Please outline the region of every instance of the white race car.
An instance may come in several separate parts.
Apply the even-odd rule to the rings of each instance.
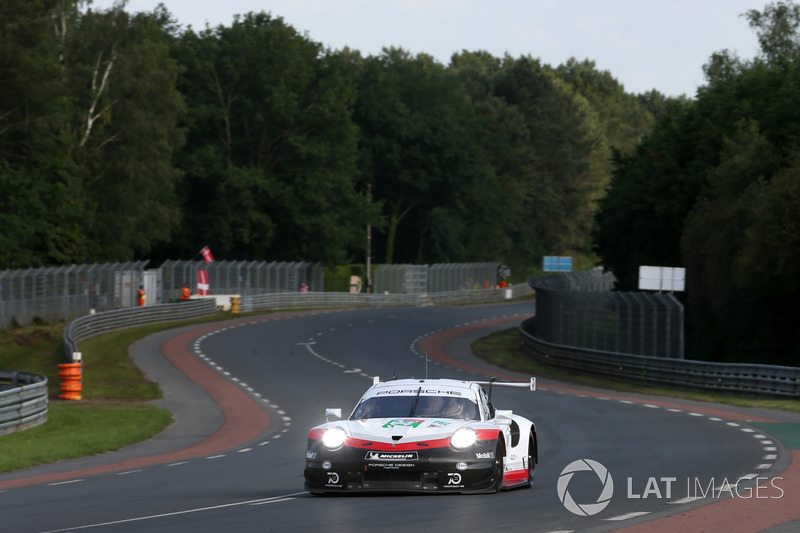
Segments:
[[[491,387],[524,387],[535,391],[536,379],[531,377],[530,383],[474,382],[445,379],[407,379],[381,382],[376,377],[374,384],[364,394],[347,420],[341,420],[341,409],[326,409],[327,422],[310,430],[305,465],[305,489],[313,494],[341,492],[375,491],[443,493],[491,492],[532,485],[537,457],[538,442],[534,423],[509,411],[496,410],[491,401]]]

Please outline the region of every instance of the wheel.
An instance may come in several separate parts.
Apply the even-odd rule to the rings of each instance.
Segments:
[[[495,455],[495,468],[493,492],[497,493],[502,489],[502,485],[504,470],[505,447],[502,440],[498,440]]]
[[[531,487],[534,479],[535,470],[536,462],[536,443],[532,434],[529,439],[527,458],[528,470],[528,476],[527,487]]]

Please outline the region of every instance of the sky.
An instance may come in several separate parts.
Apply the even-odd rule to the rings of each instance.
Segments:
[[[529,56],[556,67],[571,58],[593,60],[597,69],[609,71],[629,93],[643,93],[654,89],[668,96],[694,96],[698,87],[705,84],[702,68],[714,52],[727,49],[743,59],[753,59],[759,52],[757,37],[742,14],[752,9],[760,11],[772,0],[396,0],[128,0],[125,8],[127,12],[151,11],[161,2],[182,26],[191,26],[196,31],[221,25],[230,26],[236,14],[264,11],[282,20],[309,38],[335,51],[347,47],[358,50],[365,56],[380,54],[383,47],[400,47],[414,54],[427,53],[446,66],[453,54],[463,51],[486,51],[495,56]],[[93,9],[109,9],[117,0],[93,0]]]

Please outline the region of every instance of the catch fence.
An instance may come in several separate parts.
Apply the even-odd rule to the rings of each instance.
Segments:
[[[375,268],[373,286],[373,292],[377,294],[413,294],[476,290],[481,289],[494,289],[501,278],[498,272],[502,265],[498,263],[440,263],[442,264],[422,265],[401,264],[395,265],[380,265]]]
[[[122,307],[135,306],[137,288],[142,284],[144,269],[148,261],[133,262],[77,265],[49,268],[35,268],[0,271],[0,327],[7,328],[13,325],[22,325],[34,323],[38,320],[55,322],[68,320],[86,314]]]
[[[197,291],[198,271],[208,272],[209,288],[209,295],[232,295],[249,296],[261,294],[298,291],[303,283],[307,284],[311,291],[324,291],[324,267],[317,263],[303,262],[214,261],[209,263],[201,261],[167,261],[158,268],[159,275],[158,303],[166,303],[178,300],[183,284],[188,285],[193,293]]]
[[[684,308],[680,301],[671,294],[621,292],[611,291],[615,280],[612,275],[596,269],[577,273],[551,275],[533,279],[529,283],[536,291],[536,335],[540,340],[554,344],[593,350],[671,358],[684,359]]]
[[[206,271],[209,296],[234,296],[247,297],[271,294],[299,292],[304,285],[313,293],[325,293],[325,268],[318,263],[306,262],[215,261],[208,263],[202,260],[178,261],[168,260],[158,267],[146,269],[150,261],[77,265],[61,267],[0,271],[0,328],[34,323],[39,320],[49,322],[68,321],[84,315],[138,306],[137,295],[140,285],[144,288],[146,306],[173,303],[179,300],[182,288],[187,284],[192,294],[197,294],[199,271]],[[456,263],[427,265],[376,265],[372,294],[415,295],[495,288],[501,263]]]

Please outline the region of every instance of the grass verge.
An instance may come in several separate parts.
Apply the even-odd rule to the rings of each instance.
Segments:
[[[172,423],[172,414],[147,402],[163,397],[158,385],[148,380],[129,357],[129,346],[138,340],[156,332],[188,325],[214,322],[247,316],[224,314],[187,321],[146,326],[110,333],[83,341],[80,346],[83,356],[83,401],[68,401],[57,399],[60,392],[59,363],[63,362],[62,336],[66,324],[50,324],[0,330],[0,369],[25,371],[47,376],[50,401],[47,423],[27,430],[0,436],[0,473],[22,468],[117,450],[131,444],[143,441],[161,432]]]

